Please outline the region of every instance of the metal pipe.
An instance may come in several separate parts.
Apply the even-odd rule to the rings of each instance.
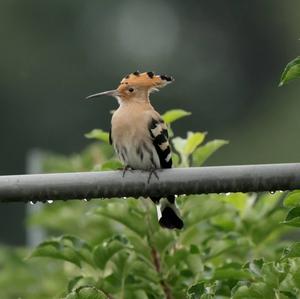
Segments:
[[[148,182],[149,173],[142,171],[127,171],[123,179],[121,171],[43,174],[0,176],[0,202],[19,202],[57,200],[82,199],[98,198],[154,196],[161,197],[173,194],[191,194],[237,192],[253,192],[300,189],[300,163],[285,164],[250,165],[234,166],[224,166],[192,168],[182,168],[158,170],[159,181],[153,174],[149,183]]]

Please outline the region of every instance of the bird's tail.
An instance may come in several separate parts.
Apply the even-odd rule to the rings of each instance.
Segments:
[[[171,229],[182,229],[184,225],[184,224],[181,218],[180,219],[180,214],[175,201],[175,196],[173,195],[171,196],[166,197],[168,198],[151,198],[156,204],[157,208],[158,220],[161,227]]]

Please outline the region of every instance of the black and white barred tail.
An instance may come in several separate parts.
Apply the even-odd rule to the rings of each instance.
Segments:
[[[184,225],[184,224],[181,218],[180,219],[180,214],[175,201],[175,196],[169,196],[166,198],[151,198],[152,201],[156,204],[157,210],[158,220],[161,227],[171,229],[182,229]]]

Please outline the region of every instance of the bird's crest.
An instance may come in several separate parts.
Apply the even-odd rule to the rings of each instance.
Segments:
[[[121,82],[119,87],[126,85],[130,85],[143,87],[153,89],[164,87],[166,85],[174,81],[172,77],[164,75],[157,75],[152,72],[145,72],[141,73],[137,70],[136,72],[129,74],[123,78]]]
[[[150,92],[156,91],[161,88],[174,81],[172,77],[164,75],[157,75],[152,72],[145,72],[141,73],[137,71],[124,77],[120,83],[117,89],[113,90],[109,90],[88,96],[86,99],[94,98],[100,96],[112,96],[118,99],[118,101],[125,101],[138,98],[144,98],[149,101],[148,96]]]

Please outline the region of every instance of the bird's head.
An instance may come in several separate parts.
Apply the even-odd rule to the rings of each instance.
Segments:
[[[130,74],[125,77],[121,80],[120,84],[117,89],[103,92],[91,95],[86,98],[88,99],[105,95],[112,96],[118,99],[119,103],[126,102],[133,100],[145,100],[147,101],[151,92],[156,91],[170,83],[174,81],[174,78],[164,75],[156,75],[152,72],[147,72],[141,73],[137,71]]]

